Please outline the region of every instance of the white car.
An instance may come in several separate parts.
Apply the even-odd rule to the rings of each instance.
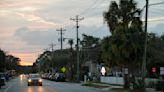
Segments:
[[[43,86],[42,85],[42,80],[39,74],[29,74],[28,79],[27,83],[28,81],[28,86],[35,85]]]

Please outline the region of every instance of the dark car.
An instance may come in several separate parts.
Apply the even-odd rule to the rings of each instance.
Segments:
[[[28,81],[28,86],[35,85],[43,86],[42,85],[42,80],[39,74],[29,74],[28,79],[27,83]]]
[[[55,81],[60,81],[64,82],[66,78],[64,73],[56,73],[55,76]]]
[[[5,85],[5,77],[4,73],[0,73],[0,87]]]

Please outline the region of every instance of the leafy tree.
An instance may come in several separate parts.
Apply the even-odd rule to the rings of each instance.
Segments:
[[[97,45],[99,42],[99,38],[98,38],[84,34],[81,36],[83,36],[83,40],[81,42],[82,47],[86,47],[89,48],[93,46],[93,45]]]
[[[4,71],[5,67],[5,60],[6,56],[4,51],[0,49],[0,71]]]
[[[19,58],[12,55],[7,55],[6,58],[6,67],[8,70],[12,70],[12,69],[16,70],[18,65],[20,65],[20,61],[21,61]]]
[[[164,55],[164,38],[163,40],[164,35],[160,36],[160,37],[155,35],[154,33],[150,33],[148,36],[148,41],[147,52],[148,54],[147,57],[148,55],[147,60],[147,67],[149,72],[149,76],[152,77],[158,77],[159,73],[158,69],[157,72],[156,74],[152,74],[151,71],[152,71],[151,68],[153,67],[157,67],[159,69],[161,66],[164,66],[164,57],[163,59]]]

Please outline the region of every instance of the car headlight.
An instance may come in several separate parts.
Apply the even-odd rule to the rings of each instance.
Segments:
[[[32,80],[30,79],[28,79],[28,82],[32,82]]]
[[[39,82],[42,82],[42,79],[39,79]]]

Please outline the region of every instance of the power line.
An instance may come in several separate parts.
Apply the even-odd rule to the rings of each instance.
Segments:
[[[164,15],[164,12],[162,12],[155,10],[153,10],[149,11],[156,15]]]
[[[97,4],[97,2],[90,7],[88,8],[86,10],[81,13],[80,13],[80,15],[83,15],[88,13],[90,13],[91,10],[93,10],[93,9],[97,9],[96,7],[97,7],[102,4],[103,2],[105,2],[106,0],[103,0]],[[98,0],[97,0],[98,1]],[[97,5],[96,4],[97,4]]]
[[[148,6],[152,6],[164,4],[164,1],[161,1],[163,2],[153,3],[148,5]],[[146,5],[140,10],[143,11],[146,6]]]
[[[82,15],[86,13],[89,9],[93,8],[93,6],[99,1],[97,0],[92,4],[92,5],[79,14],[80,15]]]

